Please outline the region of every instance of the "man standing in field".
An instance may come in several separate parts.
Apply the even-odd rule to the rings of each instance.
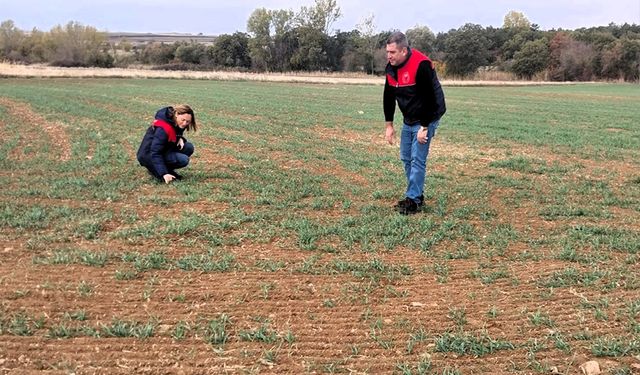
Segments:
[[[395,130],[393,124],[396,102],[404,117],[402,130],[400,138],[400,157],[404,165],[407,182],[407,187],[404,199],[398,202],[395,207],[401,214],[406,215],[414,214],[420,211],[424,203],[424,196],[423,192],[426,174],[426,164],[431,141],[439,124],[439,120],[446,111],[444,94],[432,61],[420,51],[409,48],[406,36],[400,32],[394,32],[387,40],[386,50],[388,62],[386,69],[386,79],[383,102],[386,127],[385,138],[389,144],[393,144],[395,139]]]

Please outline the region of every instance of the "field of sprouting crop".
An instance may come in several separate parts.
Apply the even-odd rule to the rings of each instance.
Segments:
[[[444,87],[448,110],[432,143],[423,212],[406,218],[391,208],[403,196],[405,185],[397,144],[391,147],[383,140],[382,86],[146,79],[2,79],[0,86],[0,373],[219,374],[291,373],[418,374],[580,374],[583,362],[597,361],[604,374],[633,374],[640,368],[640,100],[638,85],[607,84],[513,87]],[[185,134],[197,149],[190,165],[181,172],[185,179],[168,185],[155,182],[137,162],[134,153],[157,108],[185,102],[194,108],[200,131]]]

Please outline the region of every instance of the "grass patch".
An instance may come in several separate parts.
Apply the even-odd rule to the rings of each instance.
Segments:
[[[515,349],[515,345],[508,341],[491,338],[488,334],[484,333],[478,335],[474,335],[467,333],[453,333],[447,332],[435,338],[436,352],[452,352],[461,355],[473,355],[479,357],[502,350],[511,350]]]

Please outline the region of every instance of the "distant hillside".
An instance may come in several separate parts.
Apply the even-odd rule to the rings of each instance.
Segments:
[[[177,33],[141,33],[119,32],[109,32],[107,35],[110,42],[118,43],[125,40],[134,45],[146,44],[152,42],[162,42],[166,43],[183,42],[189,42],[193,41],[207,45],[212,45],[217,37],[214,36],[200,34],[194,35],[195,34]]]

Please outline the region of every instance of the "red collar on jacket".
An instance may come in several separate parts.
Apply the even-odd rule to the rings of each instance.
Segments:
[[[419,64],[423,61],[427,60],[433,69],[433,63],[426,55],[415,49],[409,49],[409,55],[405,61],[394,69],[389,63],[388,67],[386,69],[388,84],[395,87],[414,86]]]
[[[169,141],[175,143],[177,140],[177,136],[176,131],[174,127],[168,123],[162,120],[158,119],[156,119],[153,123],[154,126],[159,127],[163,129],[167,135]]]

